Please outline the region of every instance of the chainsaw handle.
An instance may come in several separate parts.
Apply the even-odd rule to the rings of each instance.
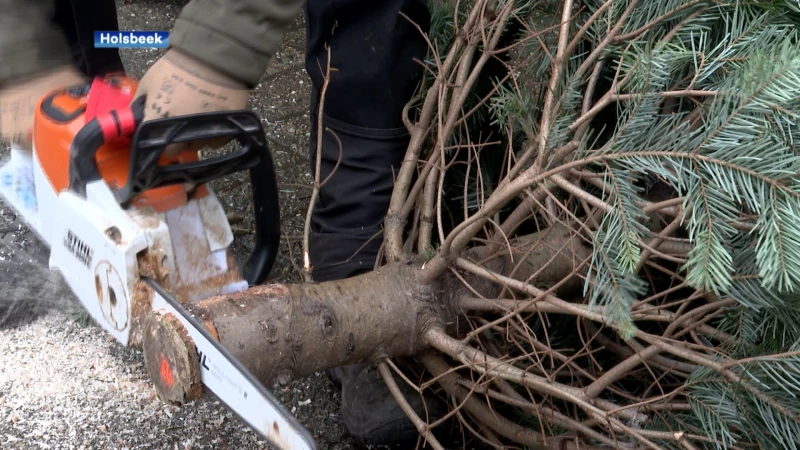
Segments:
[[[262,283],[270,273],[278,252],[280,241],[280,208],[274,166],[260,119],[250,110],[213,112],[144,121],[145,96],[135,99],[129,108],[113,110],[106,114],[94,117],[76,135],[70,149],[70,190],[85,197],[87,183],[101,179],[95,156],[98,150],[112,139],[131,136],[129,174],[126,185],[118,189],[112,189],[122,207],[127,207],[139,194],[150,189],[177,184],[190,183],[200,185],[249,168],[255,223],[255,246],[241,271],[243,277],[251,286]],[[200,161],[162,166],[157,163],[167,145],[174,143],[233,137],[242,147],[234,152]]]

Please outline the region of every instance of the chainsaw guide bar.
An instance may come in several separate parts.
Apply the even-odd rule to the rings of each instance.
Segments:
[[[11,159],[0,168],[0,194],[49,249],[49,268],[58,271],[95,322],[124,347],[142,348],[144,321],[166,315],[174,337],[180,340],[184,353],[173,355],[159,346],[143,349],[147,368],[152,382],[172,384],[174,374],[189,386],[185,399],[196,400],[206,388],[268,442],[279,449],[317,450],[312,436],[269,392],[184,305],[215,296],[242,291],[265,281],[275,260],[280,242],[280,211],[274,167],[260,118],[248,110],[214,112],[144,121],[144,96],[133,102],[137,82],[121,74],[112,74],[87,84],[51,92],[40,101],[35,112],[32,153],[12,146]],[[240,265],[230,250],[234,237],[222,204],[208,183],[225,176],[249,170],[254,222],[254,245],[248,258]],[[163,151],[172,143],[212,140],[226,138],[240,145],[236,150],[203,159],[196,150],[168,156]]]
[[[223,347],[216,341],[201,323],[166,292],[155,280],[148,278],[141,279],[156,292],[153,302],[153,309],[165,311],[174,315],[180,320],[188,332],[196,349],[202,384],[217,395],[222,402],[255,430],[271,442],[283,449],[315,450],[316,446],[310,435],[260,383]]]

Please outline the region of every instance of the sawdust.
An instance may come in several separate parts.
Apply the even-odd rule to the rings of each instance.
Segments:
[[[152,289],[142,281],[136,281],[133,290],[131,298],[131,320],[129,340],[129,345],[137,349],[141,348],[143,336],[142,326],[146,313],[151,309],[154,293]]]
[[[257,302],[268,301],[286,301],[290,295],[289,289],[284,284],[269,284],[250,287],[241,292],[212,296],[194,303],[202,309],[207,308],[213,308],[216,303],[232,303],[242,308],[254,306]]]
[[[241,280],[235,256],[231,252],[229,248],[226,252],[226,270],[220,274],[221,268],[212,251],[209,240],[208,233],[220,235],[224,235],[228,225],[224,211],[218,211],[219,214],[213,214],[212,205],[202,206],[198,203],[167,218],[167,223],[174,227],[186,227],[190,229],[171,233],[177,277],[171,291],[177,301],[184,303],[217,294],[220,289],[231,283]],[[196,224],[197,217],[195,213],[202,217],[203,227],[199,234],[192,229]],[[215,221],[215,216],[222,222]],[[210,231],[205,228],[211,227]]]
[[[286,297],[289,293],[289,289],[283,284],[272,283],[253,287],[248,290],[250,293],[254,293],[272,299],[282,299]]]
[[[156,211],[152,206],[140,206],[136,208],[142,212],[139,214],[132,214],[133,218],[140,227],[152,229],[158,227],[160,222]]]
[[[53,315],[33,325],[0,335],[0,417],[0,449],[60,448],[109,449],[170,449],[188,444],[188,448],[268,449],[263,443],[213,397],[209,396],[182,408],[171,406],[158,398],[146,373],[141,354],[121,347],[108,339],[94,327],[83,328]]]
[[[164,257],[163,252],[156,244],[149,249],[141,252],[137,255],[137,261],[139,274],[157,281],[160,285],[166,289],[170,289],[169,276],[169,271],[162,263]]]
[[[219,205],[217,196],[208,195],[198,199],[198,205],[201,217],[203,217],[204,227],[204,231],[210,241],[215,242],[223,242],[229,237],[233,234],[228,227],[230,226],[224,211],[218,211]],[[218,217],[222,220],[213,220],[214,217]]]
[[[202,320],[203,325],[209,333],[212,339],[216,340],[214,341],[220,342],[220,338],[219,333],[216,327],[213,323],[213,322],[206,320]]]
[[[242,279],[240,274],[235,256],[229,251],[227,257],[228,270],[220,275],[210,277],[193,284],[185,284],[181,283],[179,287],[173,291],[177,301],[188,302],[187,299],[195,297],[207,297],[218,293],[219,288]],[[210,261],[204,260],[201,270],[206,270],[212,267]]]

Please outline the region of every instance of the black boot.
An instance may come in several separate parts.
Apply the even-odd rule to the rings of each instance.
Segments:
[[[411,421],[396,401],[375,367],[369,364],[356,364],[326,371],[328,377],[341,391],[341,414],[344,425],[351,435],[369,445],[389,445],[394,444],[411,445],[419,439],[419,433]],[[430,395],[422,396],[397,377],[395,377],[397,385],[410,406],[422,420],[430,424],[448,413],[447,405],[440,398]]]

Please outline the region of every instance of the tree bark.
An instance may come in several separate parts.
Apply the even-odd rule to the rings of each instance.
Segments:
[[[361,362],[372,362],[384,357],[414,355],[426,346],[422,338],[428,326],[442,325],[443,305],[436,301],[432,287],[419,284],[415,278],[416,269],[411,264],[395,263],[366,274],[345,280],[313,284],[288,285],[276,284],[254,287],[236,294],[216,296],[184,307],[215,331],[220,343],[260,381],[266,385],[276,382],[283,383],[329,368]],[[183,355],[182,340],[157,338],[151,336],[178,336],[177,321],[166,320],[168,316],[152,311],[145,322],[145,336],[152,337],[144,342],[144,354]],[[173,400],[178,399],[174,392],[191,392],[191,386],[162,386],[155,384],[160,393]],[[152,367],[153,380],[158,378],[157,366]],[[186,364],[176,360],[168,363]]]

